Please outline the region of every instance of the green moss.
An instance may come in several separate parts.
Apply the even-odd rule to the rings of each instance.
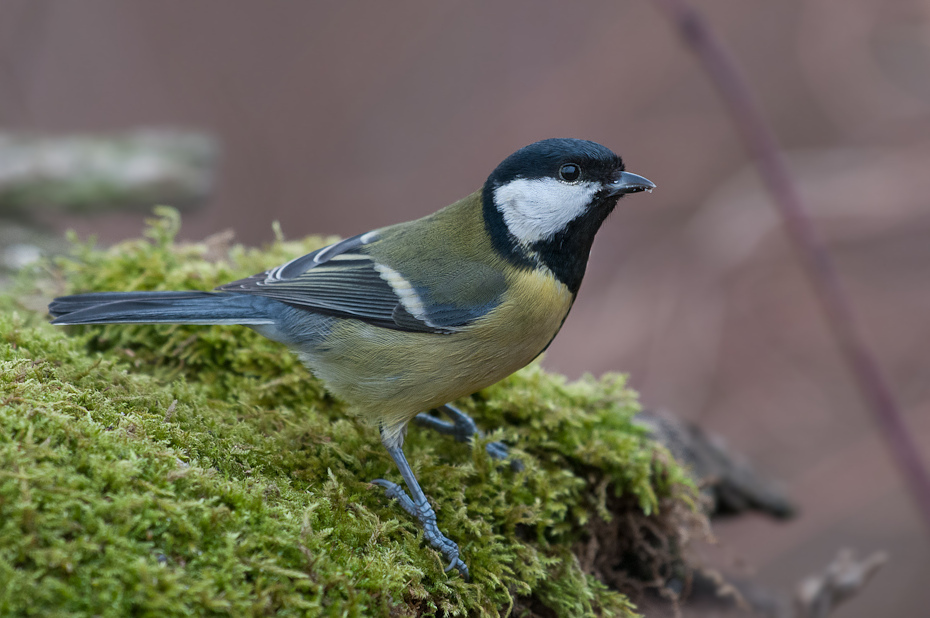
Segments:
[[[458,404],[492,432],[487,439],[504,439],[525,466],[519,473],[488,458],[484,453],[414,427],[405,450],[424,488],[437,507],[440,526],[461,548],[474,580],[444,574],[440,555],[423,544],[417,524],[367,481],[383,476],[400,481],[374,430],[356,422],[285,349],[242,327],[112,326],[64,330],[47,325],[43,314],[22,309],[10,294],[0,301],[0,600],[0,615],[471,615],[534,614],[545,608],[559,616],[633,615],[634,609],[622,591],[611,589],[582,567],[578,548],[591,546],[592,529],[641,518],[652,529],[674,529],[692,494],[682,470],[631,421],[638,403],[620,375],[569,382],[534,365]],[[262,251],[215,242],[174,244],[178,221],[173,211],[161,210],[142,240],[131,240],[102,251],[83,243],[44,278],[45,294],[95,290],[204,289],[270,267],[332,240],[279,241]]]

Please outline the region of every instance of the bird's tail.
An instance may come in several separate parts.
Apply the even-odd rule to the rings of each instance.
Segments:
[[[157,292],[110,292],[81,294],[56,298],[49,306],[49,312],[55,318],[51,323],[61,325],[123,323],[233,324],[249,325],[274,324],[271,305],[275,302],[263,297],[234,293],[193,291]]]

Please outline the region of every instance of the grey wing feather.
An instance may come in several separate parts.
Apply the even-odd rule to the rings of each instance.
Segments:
[[[382,327],[413,332],[450,333],[454,330],[445,319],[442,324],[435,324],[424,315],[414,315],[404,306],[404,302],[392,283],[383,277],[376,261],[364,252],[364,246],[378,238],[374,231],[338,242],[265,272],[221,286],[218,290],[264,296],[294,306],[337,317],[354,318]]]

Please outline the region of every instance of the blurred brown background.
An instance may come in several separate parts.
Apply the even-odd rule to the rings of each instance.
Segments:
[[[565,374],[629,371],[646,404],[699,422],[751,457],[762,471],[781,479],[802,510],[798,519],[781,525],[753,516],[719,524],[715,563],[784,590],[829,561],[840,547],[889,550],[891,562],[862,594],[836,616],[930,616],[930,534],[922,527],[836,352],[760,185],[709,82],[650,2],[388,2],[266,3],[218,0],[150,2],[6,0],[0,7],[0,121],[1,129],[47,133],[113,132],[146,126],[210,131],[222,141],[223,156],[213,197],[204,209],[186,215],[182,237],[194,239],[231,227],[243,243],[271,241],[271,220],[278,220],[289,237],[321,232],[348,235],[428,213],[476,189],[499,160],[520,146],[550,136],[593,138],[623,154],[630,169],[658,183],[656,193],[625,198],[598,238],[579,301],[544,362]],[[827,241],[926,457],[930,461],[930,57],[930,3],[925,0],[726,2],[705,0],[700,7],[741,63],[788,154],[816,222]],[[110,242],[140,233],[142,214],[51,221]]]

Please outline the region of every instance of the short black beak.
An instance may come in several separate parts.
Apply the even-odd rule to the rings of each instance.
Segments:
[[[606,186],[610,196],[641,192],[646,191],[651,192],[656,186],[655,184],[644,177],[628,172],[621,172],[619,178]]]

